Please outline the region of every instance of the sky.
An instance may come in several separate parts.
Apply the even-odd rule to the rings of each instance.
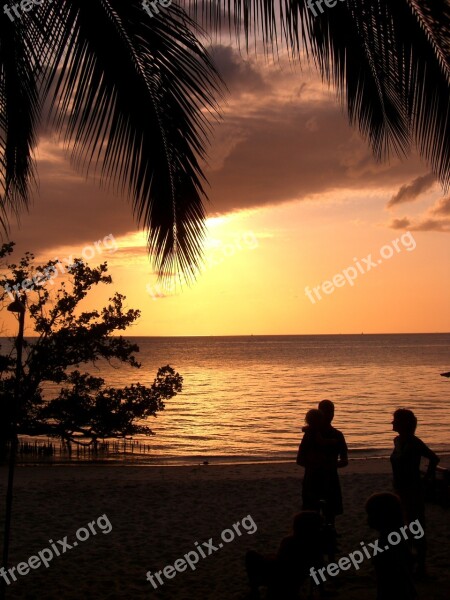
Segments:
[[[91,305],[100,308],[116,290],[127,296],[126,307],[141,309],[141,317],[127,335],[177,336],[435,332],[450,332],[450,196],[446,197],[427,167],[414,153],[407,159],[377,164],[368,145],[350,124],[333,91],[326,88],[313,71],[303,70],[282,58],[278,61],[242,54],[224,41],[212,48],[214,60],[228,87],[220,122],[214,129],[205,170],[210,185],[204,267],[196,282],[189,286],[174,280],[161,287],[147,251],[145,235],[137,230],[128,201],[78,174],[71,166],[66,150],[50,133],[42,133],[36,151],[39,184],[28,212],[21,215],[20,226],[12,220],[9,238],[17,243],[16,259],[25,249],[35,253],[39,262],[54,258],[87,257],[91,266],[107,260],[114,283],[92,294]],[[4,313],[3,332],[11,335],[17,328],[12,316]],[[28,320],[26,334],[33,335]],[[53,282],[56,289],[63,275]]]

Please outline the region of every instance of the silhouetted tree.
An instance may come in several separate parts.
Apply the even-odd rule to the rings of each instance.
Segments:
[[[134,355],[140,348],[121,336],[112,336],[114,332],[124,330],[136,321],[140,314],[138,310],[123,310],[124,295],[116,293],[102,310],[83,311],[80,305],[92,288],[112,282],[105,262],[95,269],[76,259],[56,292],[51,291],[48,282],[54,273],[55,260],[39,268],[35,267],[33,254],[27,253],[19,262],[5,265],[3,285],[14,285],[27,279],[31,281],[39,273],[39,284],[20,298],[26,306],[27,319],[31,319],[37,337],[25,340],[22,376],[20,382],[20,403],[17,420],[19,434],[57,436],[69,442],[96,443],[98,439],[131,436],[135,434],[152,434],[151,428],[139,421],[155,415],[164,409],[164,402],[182,391],[182,377],[169,366],[161,367],[150,386],[137,383],[121,388],[108,387],[102,377],[94,377],[79,369],[88,363],[95,364],[100,360],[117,361],[137,369],[141,366]],[[0,355],[0,418],[3,441],[9,435],[8,426],[12,422],[15,375],[15,358],[12,349],[8,354]],[[13,244],[5,244],[0,249],[0,259],[5,259],[13,250]],[[8,297],[3,286],[0,296],[4,304]]]

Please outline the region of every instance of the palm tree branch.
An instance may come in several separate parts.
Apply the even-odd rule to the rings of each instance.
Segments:
[[[34,49],[35,29],[29,27],[26,21],[11,20],[3,13],[0,19],[0,224],[4,230],[8,230],[8,214],[12,211],[17,217],[20,209],[28,205],[30,187],[35,181],[35,174],[32,157],[36,141],[36,130],[40,112],[40,104],[36,80],[36,76],[39,72],[39,63]]]
[[[350,121],[358,124],[361,131],[369,140],[377,158],[388,158],[392,152],[399,155],[408,154],[413,140],[423,159],[429,163],[445,189],[450,185],[450,143],[448,98],[450,94],[450,15],[449,0],[339,0],[335,6],[330,8],[322,4],[322,12],[316,7],[316,17],[308,7],[306,0],[217,0],[219,7],[217,11],[205,11],[203,2],[196,0],[186,0],[190,11],[199,12],[204,25],[216,30],[230,21],[235,31],[243,31],[247,40],[252,35],[260,35],[266,46],[273,46],[275,36],[282,35],[287,49],[301,60],[306,59],[314,62],[325,81],[336,86],[340,99],[346,103]],[[257,11],[259,19],[249,19]]]
[[[194,273],[200,259],[200,243],[203,233],[205,193],[199,159],[205,157],[206,135],[210,128],[205,108],[213,115],[218,111],[213,95],[219,92],[220,80],[203,48],[194,35],[195,25],[178,6],[169,7],[160,17],[151,18],[136,4],[125,4],[119,0],[85,2],[78,0],[49,9],[48,19],[56,25],[45,92],[51,95],[52,121],[72,150],[72,158],[77,167],[90,174],[92,164],[101,164],[101,179],[110,179],[118,191],[127,191],[131,198],[138,221],[148,229],[149,249],[154,253],[157,267],[162,272],[171,272],[178,265],[186,272]],[[98,22],[105,24],[101,37],[98,31]]]

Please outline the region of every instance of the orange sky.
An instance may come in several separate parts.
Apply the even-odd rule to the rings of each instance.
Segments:
[[[114,283],[93,298],[97,307],[116,289],[127,296],[129,307],[142,309],[142,319],[128,332],[132,335],[194,335],[295,334],[450,331],[450,247],[450,198],[445,198],[426,167],[415,156],[401,163],[376,164],[365,141],[350,127],[334,98],[311,73],[243,57],[231,47],[218,45],[213,54],[230,90],[220,126],[216,126],[206,171],[211,185],[205,269],[194,286],[159,288],[145,248],[145,237],[135,229],[128,202],[84,179],[73,171],[61,146],[44,131],[37,151],[40,185],[28,214],[23,214],[20,228],[13,222],[10,237],[17,242],[19,251],[32,250],[42,259],[80,256],[88,245],[96,253],[90,264],[108,259]],[[111,234],[118,247],[100,252],[92,244]],[[12,320],[6,320],[6,333],[16,330]]]

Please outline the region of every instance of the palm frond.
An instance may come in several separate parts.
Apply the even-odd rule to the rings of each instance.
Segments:
[[[74,164],[88,176],[100,164],[101,181],[111,182],[117,191],[130,197],[139,224],[148,230],[148,244],[159,272],[164,274],[180,269],[186,274],[196,275],[200,261],[205,215],[203,203],[206,198],[200,160],[204,159],[211,118],[218,118],[218,108],[214,95],[220,95],[221,81],[199,39],[202,32],[180,7],[172,5],[151,19],[138,1],[106,0],[57,0],[52,3],[45,3],[28,14],[23,27],[33,42],[33,51],[23,48],[24,63],[33,52],[39,61],[34,80],[31,76],[20,80],[30,99],[36,80],[43,100],[50,106],[50,120],[71,150]],[[19,133],[33,130],[37,112],[16,102],[9,109],[23,112],[26,119]],[[23,145],[13,156],[21,156],[31,170],[30,149]],[[11,178],[14,173],[9,152],[5,152],[5,172]],[[19,191],[26,203],[27,181],[23,174]],[[16,36],[11,41],[15,53],[11,59],[16,64],[16,55],[21,49]],[[8,89],[14,88],[16,96],[23,89],[9,77]],[[9,194],[9,204],[16,206],[15,197]],[[2,110],[6,125],[10,115]]]
[[[0,223],[5,231],[8,227],[8,214],[12,211],[17,214],[20,209],[27,205],[30,187],[34,181],[34,172],[32,155],[35,144],[40,105],[35,76],[40,68],[34,50],[35,29],[28,27],[26,22],[16,19],[12,22],[3,11],[0,15]]]
[[[265,45],[271,47],[281,39],[290,52],[315,63],[324,81],[335,85],[341,101],[346,104],[350,121],[357,124],[361,132],[369,141],[377,158],[386,160],[391,154],[404,155],[409,153],[412,143],[416,145],[421,156],[428,163],[446,191],[450,184],[450,134],[449,107],[450,85],[450,5],[448,0],[339,0],[334,7],[315,7],[316,17],[309,8],[306,0],[216,0],[217,11],[206,11],[204,2],[186,0],[189,11],[200,17],[204,25],[216,30],[225,26],[229,22],[236,32],[243,31],[247,39],[252,35],[261,36]]]

